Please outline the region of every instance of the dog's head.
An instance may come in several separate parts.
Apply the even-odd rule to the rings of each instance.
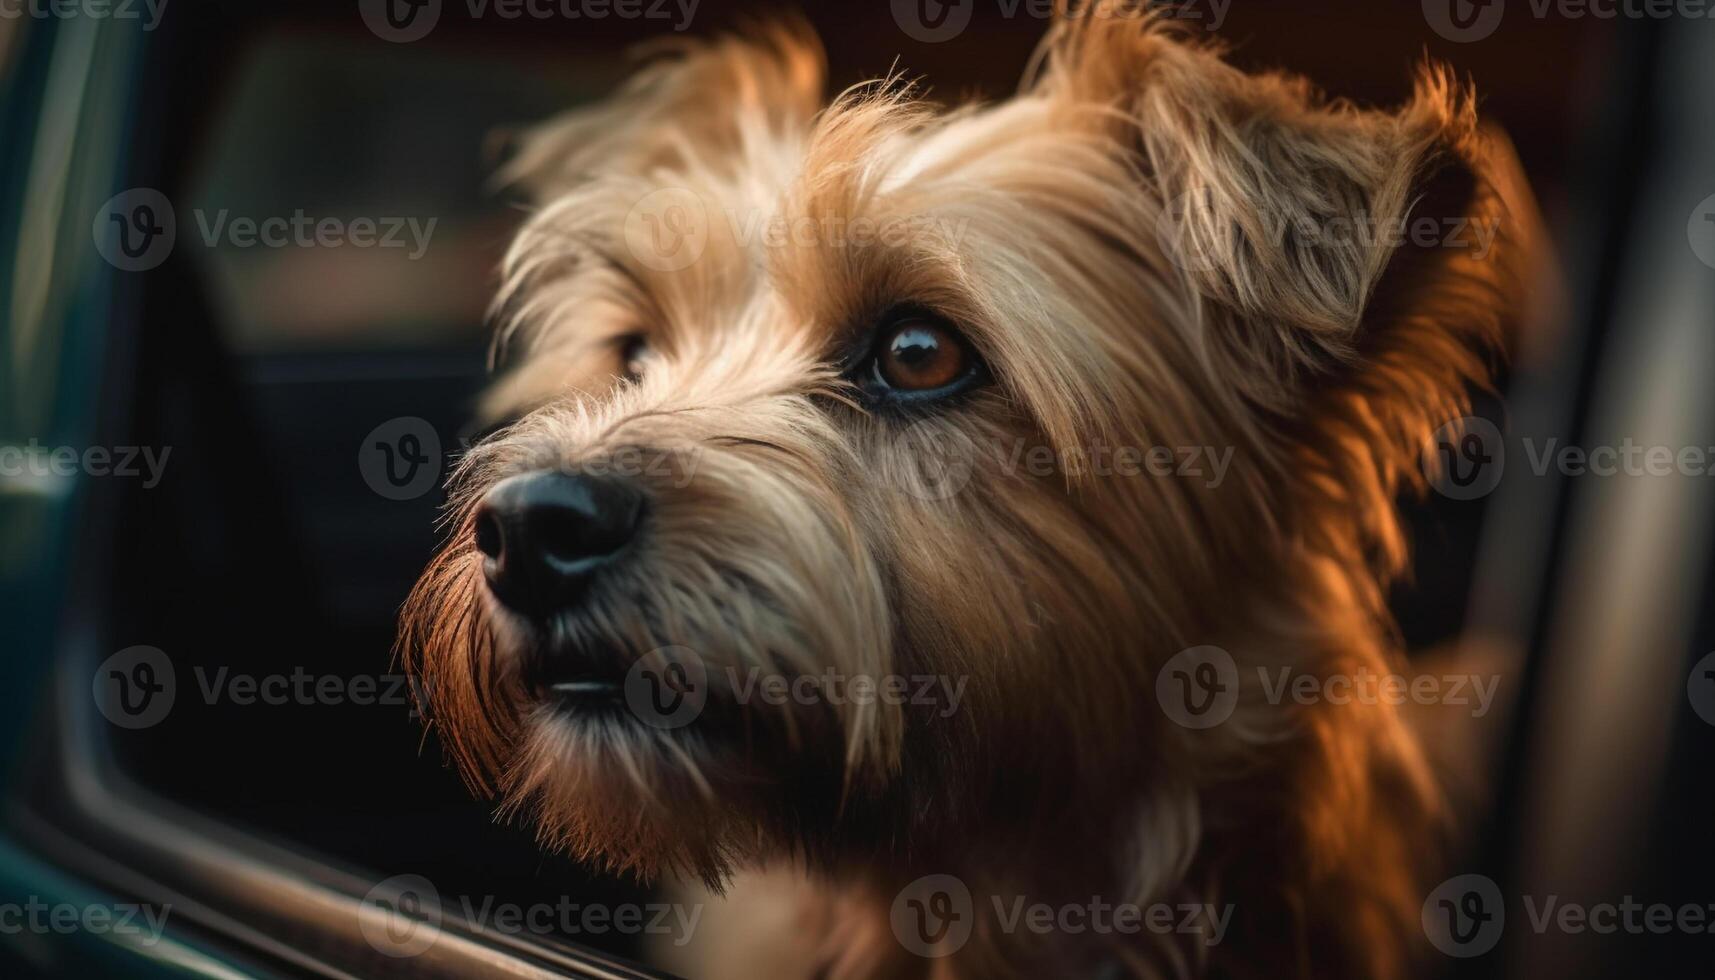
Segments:
[[[1156,672],[1175,651],[1255,626],[1246,598],[1297,590],[1371,616],[1377,577],[1399,562],[1393,496],[1419,480],[1419,440],[1456,411],[1490,340],[1498,206],[1482,175],[1483,145],[1468,98],[1441,73],[1424,70],[1410,103],[1394,114],[1325,103],[1293,78],[1248,75],[1125,2],[1061,16],[1019,96],[997,105],[940,112],[895,78],[847,92],[824,108],[819,50],[798,31],[692,46],[651,64],[611,101],[552,122],[524,142],[509,173],[539,204],[507,256],[490,416],[503,426],[472,448],[455,478],[450,541],[408,603],[401,643],[449,751],[474,782],[533,812],[546,841],[618,869],[720,876],[738,861],[928,854],[974,827],[1022,842],[1042,824],[1017,799],[1111,817],[1159,785],[1195,786],[1203,778],[1155,700]],[[1261,716],[1231,738],[1269,739]]]

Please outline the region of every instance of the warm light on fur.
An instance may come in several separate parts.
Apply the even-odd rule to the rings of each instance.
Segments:
[[[1113,3],[1058,20],[1016,99],[943,112],[896,78],[852,90],[822,109],[821,55],[800,29],[696,45],[651,64],[615,99],[542,127],[507,173],[540,203],[506,258],[499,374],[487,411],[521,420],[473,448],[456,475],[449,541],[404,610],[400,650],[425,683],[435,730],[469,781],[535,822],[544,844],[609,869],[722,883],[751,869],[789,867],[805,881],[803,935],[823,940],[804,976],[1088,976],[1114,962],[1141,976],[1397,976],[1419,934],[1419,876],[1437,845],[1437,797],[1418,748],[1393,707],[1267,702],[1255,683],[1257,665],[1327,676],[1395,665],[1383,587],[1406,560],[1395,497],[1424,483],[1418,456],[1429,433],[1456,416],[1511,326],[1529,226],[1508,211],[1509,166],[1446,71],[1424,68],[1408,105],[1386,113],[1323,102],[1296,78],[1243,74],[1169,25]],[[487,595],[470,531],[474,503],[499,479],[536,469],[587,464],[631,448],[673,459],[646,478],[653,510],[638,552],[540,637]],[[533,703],[517,679],[520,659],[559,649],[626,663],[667,644],[693,648],[712,668],[758,664],[789,674],[937,674],[969,679],[963,705],[947,718],[910,706],[768,708],[714,714],[724,733],[573,719]],[[1222,902],[1237,908],[1231,935],[1211,949],[1193,937],[1008,935],[986,928],[954,957],[921,960],[892,941],[887,907],[902,885],[928,873],[958,874],[974,892],[1047,901]],[[933,309],[961,328],[993,369],[994,384],[911,422],[864,409],[834,363],[844,343],[902,301]],[[1073,464],[1046,478],[1000,467],[985,447],[1020,444],[1066,451],[1099,446],[1231,446],[1225,480],[1104,476]],[[1154,698],[1157,671],[1178,651],[1207,643],[1232,652],[1245,682],[1232,720],[1200,732],[1172,724]],[[1358,215],[1383,226],[1415,213],[1501,223],[1492,250],[1424,248],[1278,232]],[[665,187],[706,209],[701,256],[682,269],[654,269],[626,244],[637,204]],[[841,229],[861,218],[911,232],[894,244],[746,238],[747,221]],[[924,439],[976,448],[969,484],[947,497],[920,491]],[[634,332],[649,337],[647,370],[621,381],[619,344]]]

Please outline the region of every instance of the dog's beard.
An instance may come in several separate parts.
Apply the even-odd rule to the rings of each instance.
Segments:
[[[472,531],[474,508],[485,489],[512,474],[565,465],[557,446],[589,444],[567,436],[602,426],[575,408],[540,411],[503,438],[473,449],[454,478],[451,540],[420,581],[402,612],[401,650],[448,752],[472,786],[501,800],[501,811],[530,819],[544,844],[587,862],[650,879],[666,873],[719,883],[737,863],[804,848],[804,832],[849,798],[883,783],[899,764],[902,718],[886,703],[758,703],[755,687],[763,677],[882,676],[888,671],[887,611],[881,576],[854,529],[832,475],[842,442],[827,438],[827,424],[776,427],[772,435],[744,434],[745,412],[722,412],[723,432],[711,436],[675,413],[627,421],[622,435],[628,440],[696,439],[672,464],[643,472],[654,500],[649,529],[637,552],[602,575],[583,599],[542,622],[529,622],[497,602],[486,586]],[[683,727],[656,727],[627,709],[621,696],[612,704],[561,702],[539,678],[544,662],[571,661],[618,682],[642,659],[663,648],[691,650],[706,680],[701,714]],[[773,416],[796,406],[758,409]]]

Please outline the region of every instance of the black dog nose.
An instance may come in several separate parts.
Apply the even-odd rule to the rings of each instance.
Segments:
[[[556,471],[542,471],[511,477],[492,487],[480,502],[475,518],[476,544],[485,557],[484,576],[498,599],[514,610],[540,619],[578,599],[596,569],[610,560],[633,538],[642,514],[643,494],[631,484],[617,479]]]

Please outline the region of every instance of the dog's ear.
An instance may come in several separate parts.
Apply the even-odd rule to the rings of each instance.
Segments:
[[[1478,123],[1473,97],[1444,70],[1422,68],[1411,99],[1398,111],[1372,111],[1321,99],[1302,80],[1277,74],[1249,75],[1224,62],[1219,52],[1129,0],[1060,0],[1061,16],[1044,47],[1032,92],[1058,102],[1056,116],[1127,153],[1140,178],[1139,194],[1159,205],[1157,228],[1138,232],[1141,250],[1159,244],[1159,264],[1183,285],[1192,313],[1183,319],[1201,371],[1252,408],[1246,425],[1263,486],[1289,488],[1268,506],[1297,511],[1293,525],[1342,538],[1324,543],[1390,576],[1404,567],[1407,551],[1395,504],[1401,489],[1427,490],[1426,452],[1437,429],[1467,414],[1471,388],[1490,384],[1495,363],[1555,316],[1560,292],[1538,213],[1510,144]]]
[[[1199,342],[1221,375],[1264,409],[1291,414],[1305,392],[1359,362],[1395,325],[1382,320],[1416,315],[1477,283],[1492,283],[1500,236],[1518,237],[1494,177],[1509,166],[1510,151],[1480,131],[1472,97],[1443,70],[1423,68],[1410,101],[1396,112],[1370,111],[1320,98],[1302,79],[1276,74],[1247,74],[1225,62],[1216,48],[1150,13],[1146,4],[1114,0],[1060,0],[1061,13],[1043,49],[1032,91],[1067,104],[1067,117],[1102,128],[1131,149],[1147,193],[1157,196],[1162,210],[1153,238],[1196,296],[1206,334]],[[1443,346],[1485,345],[1494,316],[1467,322],[1441,316],[1436,326]]]
[[[646,61],[619,92],[591,106],[578,108],[516,136],[512,154],[498,176],[502,184],[519,188],[537,202],[548,200],[594,175],[615,174],[637,177],[698,166],[714,172],[742,165],[748,149],[767,146],[767,139],[806,126],[822,104],[826,61],[815,33],[802,20],[790,19],[737,37],[649,45],[640,50]]]

